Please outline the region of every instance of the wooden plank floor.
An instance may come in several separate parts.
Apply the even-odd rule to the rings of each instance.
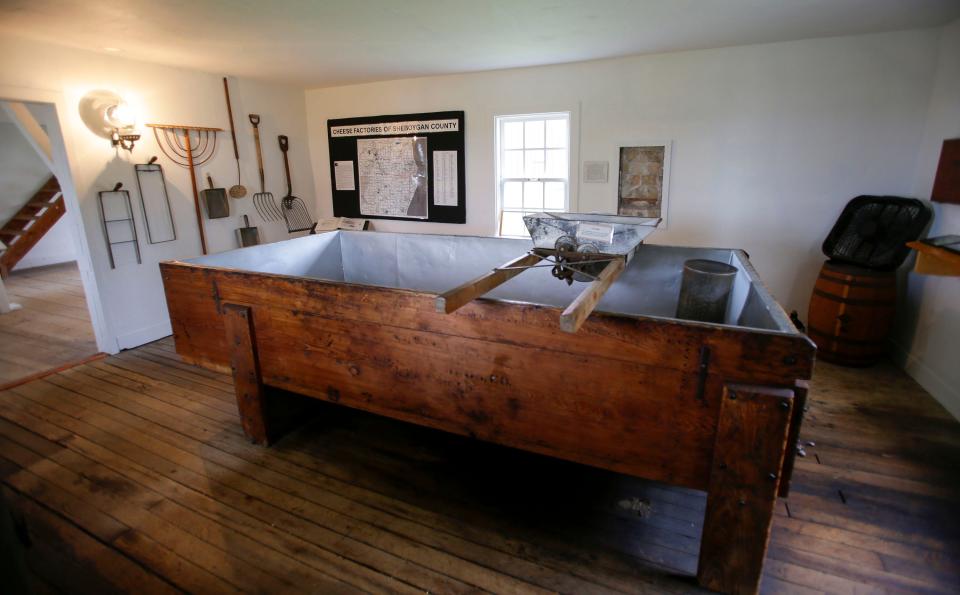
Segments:
[[[3,494],[13,511],[34,585],[40,592],[349,592],[650,593],[699,592],[693,581],[705,499],[704,495],[478,442],[324,404],[317,419],[268,450],[250,445],[240,431],[229,377],[180,364],[168,339],[0,392],[0,473]],[[817,367],[803,439],[810,442],[796,472],[793,494],[779,503],[761,590],[768,593],[948,593],[960,586],[960,532],[957,509],[960,498],[960,426],[903,373],[891,367],[852,371],[823,364]]]
[[[97,348],[76,263],[70,263],[14,271],[4,282],[11,301],[22,305],[21,309],[0,316],[0,385],[72,362],[97,353]]]

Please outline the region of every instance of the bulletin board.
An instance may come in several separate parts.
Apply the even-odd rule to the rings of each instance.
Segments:
[[[335,216],[365,219],[385,219],[462,224],[466,222],[465,188],[464,111],[440,112],[334,119],[328,120],[328,132],[333,210]]]

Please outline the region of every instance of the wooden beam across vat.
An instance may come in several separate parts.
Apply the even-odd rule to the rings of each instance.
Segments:
[[[515,259],[482,276],[465,283],[438,296],[435,303],[437,312],[449,314],[473,300],[480,297],[524,271],[540,262],[544,257],[531,252]],[[625,258],[616,258],[609,262],[595,279],[591,282],[563,312],[560,318],[560,326],[563,331],[571,333],[577,332],[609,288],[625,269]]]
[[[528,268],[538,263],[542,258],[532,253],[528,253],[507,263],[480,277],[467,282],[438,296],[436,300],[436,311],[440,313],[451,313],[473,300],[485,294],[519,274]]]
[[[571,333],[577,332],[581,326],[602,298],[605,293],[625,268],[625,259],[619,258],[609,262],[597,277],[587,288],[583,290],[573,302],[565,309],[560,318],[560,326],[563,331]]]

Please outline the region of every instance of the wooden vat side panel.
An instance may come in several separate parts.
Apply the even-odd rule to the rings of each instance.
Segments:
[[[401,290],[220,270],[212,271],[216,281],[219,298],[237,303],[278,306],[323,317],[378,324],[529,346],[556,351],[635,362],[693,373],[699,370],[701,348],[706,344],[711,350],[710,371],[734,382],[792,387],[796,379],[808,379],[812,373],[815,346],[803,335],[782,335],[656,319],[639,319],[593,313],[576,334],[562,332],[559,325],[559,309],[533,305],[476,300],[449,314],[436,313],[433,295]]]
[[[757,593],[768,542],[794,404],[793,391],[767,387],[728,385],[723,389],[708,489],[708,494],[697,576],[701,586],[720,592],[735,594]]]
[[[160,263],[161,274],[177,353],[187,362],[230,374],[230,352],[227,348],[224,321],[221,315],[216,285],[217,273],[203,268],[175,263]]]
[[[794,395],[790,425],[779,485],[779,497],[785,498],[789,497],[790,488],[800,440],[800,432],[805,412],[809,390],[809,381],[803,380],[798,380],[793,390]]]
[[[392,327],[371,323],[324,318],[263,306],[254,310],[259,355],[265,384],[411,422],[582,463],[698,489],[706,489],[721,388],[719,377],[708,377],[703,398],[697,398],[698,378],[694,375],[618,360],[547,351],[499,342]]]

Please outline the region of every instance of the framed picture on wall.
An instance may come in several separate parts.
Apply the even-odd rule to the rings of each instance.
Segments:
[[[667,206],[670,172],[671,141],[661,141],[659,142],[634,142],[617,144],[613,162],[617,164],[616,193],[616,211],[618,215],[646,217],[659,217],[663,219],[662,227],[666,227],[667,215]]]

